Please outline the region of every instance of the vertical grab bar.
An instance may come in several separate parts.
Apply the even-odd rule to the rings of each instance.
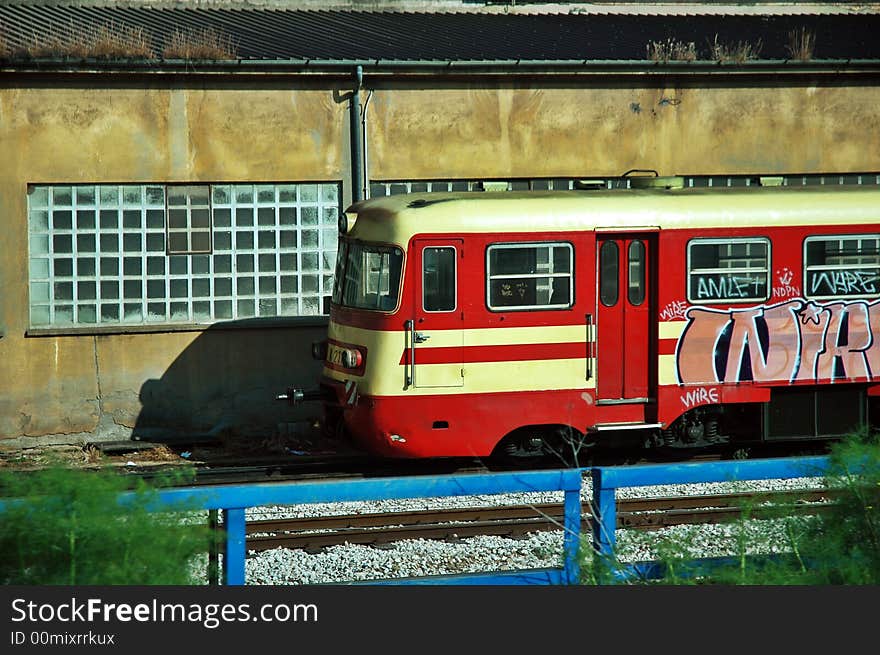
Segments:
[[[593,374],[592,365],[594,348],[593,350],[592,327],[592,314],[588,313],[585,316],[586,348],[586,380],[590,380]]]
[[[405,323],[405,348],[409,347],[409,352],[410,354],[408,366],[405,373],[405,380],[407,388],[414,385],[415,369],[415,349],[414,320],[407,320]]]

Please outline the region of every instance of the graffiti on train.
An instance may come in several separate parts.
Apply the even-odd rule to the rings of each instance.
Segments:
[[[692,307],[685,314],[688,322],[677,346],[676,358],[678,379],[681,384],[735,383],[744,381],[769,382],[831,381],[880,378],[880,340],[873,335],[880,337],[880,300],[872,302],[860,301],[819,303],[798,298],[776,304],[733,310],[720,310]]]
[[[677,300],[669,303],[660,313],[660,321],[686,320],[686,312],[688,305],[683,301]]]
[[[784,267],[780,270],[776,271],[778,284],[772,288],[773,297],[777,299],[801,297],[801,292],[800,287],[793,285],[794,274],[788,267]]]

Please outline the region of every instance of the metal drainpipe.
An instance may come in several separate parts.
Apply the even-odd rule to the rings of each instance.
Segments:
[[[363,68],[359,64],[355,70],[357,84],[352,94],[350,105],[350,129],[352,202],[363,200],[362,184],[363,174],[362,164],[363,154],[361,145],[359,124],[361,116],[360,101],[359,93],[361,88],[363,77]]]
[[[368,145],[367,122],[367,113],[369,104],[373,94],[373,89],[369,91],[362,110],[361,125],[363,156],[363,189],[362,196],[365,200],[370,197],[369,190],[369,166]]]

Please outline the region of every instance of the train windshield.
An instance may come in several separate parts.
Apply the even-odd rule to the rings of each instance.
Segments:
[[[396,308],[398,301],[403,255],[401,248],[340,240],[333,296],[333,302],[346,307],[369,310],[391,311]]]

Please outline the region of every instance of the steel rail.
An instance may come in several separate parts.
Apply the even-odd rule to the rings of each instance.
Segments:
[[[379,545],[407,539],[456,539],[484,535],[518,537],[537,531],[562,530],[563,510],[560,503],[348,515],[251,521],[246,524],[247,549],[257,551],[283,547],[316,552],[330,546],[346,544]],[[746,514],[753,519],[795,514],[816,514],[828,509],[837,495],[831,490],[814,489],[771,492],[718,494],[677,497],[623,499],[618,502],[617,528],[654,530],[672,526],[720,523],[734,520]],[[585,502],[582,506],[582,529],[590,530],[590,504]]]

